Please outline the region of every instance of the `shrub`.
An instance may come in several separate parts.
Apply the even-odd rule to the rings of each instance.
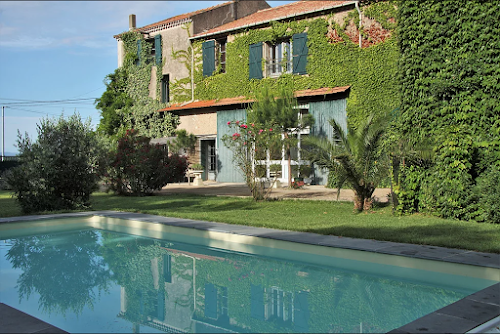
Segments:
[[[123,137],[119,139],[116,153],[112,153],[111,162],[107,175],[110,189],[121,195],[129,195],[141,196],[151,194],[154,190],[159,190],[170,182],[177,182],[183,179],[188,167],[187,159],[176,154],[169,156],[167,152],[159,145],[150,145],[150,138],[137,135],[137,132],[133,130],[128,130]]]
[[[32,142],[28,136],[23,137],[19,134],[18,145],[21,165],[11,169],[11,173],[5,175],[24,213],[57,210],[85,208],[90,206],[90,194],[97,189],[98,174],[102,153],[99,143],[91,127],[90,119],[82,123],[80,116],[76,114],[66,120],[62,116],[58,119],[43,119],[38,126],[38,138],[36,142]]]

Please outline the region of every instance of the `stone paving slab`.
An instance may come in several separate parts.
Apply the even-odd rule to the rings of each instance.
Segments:
[[[28,314],[0,302],[0,333],[68,333],[62,330]]]

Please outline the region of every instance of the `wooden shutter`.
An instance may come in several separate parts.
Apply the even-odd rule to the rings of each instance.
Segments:
[[[155,56],[156,64],[159,65],[161,64],[162,60],[162,54],[161,39],[161,35],[159,34],[154,37],[155,52]]]
[[[139,40],[141,39],[137,40],[137,64],[140,64],[141,60],[141,40]]]
[[[293,74],[306,74],[307,57],[308,53],[307,38],[307,33],[301,33],[293,35],[293,42],[292,46],[293,50]]]
[[[256,79],[261,79],[263,78],[262,69],[262,42],[258,42],[260,43],[250,45],[249,54],[249,79],[255,78]]]
[[[215,70],[215,41],[213,40],[209,40],[211,41],[207,41],[202,44],[203,66],[203,76],[211,76]]]

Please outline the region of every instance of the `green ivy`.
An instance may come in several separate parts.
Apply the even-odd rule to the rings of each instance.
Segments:
[[[500,25],[500,14],[498,2],[469,1],[465,2],[448,1],[427,1],[408,0],[400,3],[400,16],[398,30],[400,37],[401,59],[398,70],[401,74],[402,104],[400,135],[408,138],[411,143],[417,143],[428,137],[434,144],[436,153],[435,164],[427,170],[429,176],[422,181],[423,200],[419,209],[433,212],[442,217],[449,217],[467,220],[474,219],[482,214],[478,204],[481,199],[472,194],[478,178],[485,173],[487,167],[500,162],[500,107],[499,101],[500,81]]]
[[[154,138],[168,136],[172,135],[179,123],[179,117],[168,112],[162,115],[157,111],[167,106],[160,102],[161,94],[161,82],[163,74],[162,70],[165,63],[165,58],[162,59],[160,64],[156,64],[154,57],[151,56],[152,44],[146,43],[141,33],[136,31],[130,31],[122,34],[119,38],[124,42],[125,58],[123,66],[127,77],[126,93],[134,100],[134,104],[129,113],[123,115],[125,120],[122,126],[122,132],[127,129],[135,129],[145,136]],[[154,66],[156,66],[156,99],[154,100],[149,97],[149,86],[151,79],[151,72]],[[137,41],[141,42],[141,55],[137,58]]]

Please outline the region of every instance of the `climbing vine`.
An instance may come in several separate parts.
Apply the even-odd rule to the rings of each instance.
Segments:
[[[414,0],[401,1],[399,32],[400,37],[401,59],[398,70],[401,74],[402,106],[400,136],[405,136],[412,144],[419,144],[425,137],[432,141],[435,154],[435,164],[425,170],[426,176],[420,183],[420,191],[413,196],[421,199],[418,211],[430,211],[440,216],[466,220],[488,220],[479,204],[485,202],[485,196],[500,196],[497,188],[491,187],[488,192],[476,191],[478,183],[493,183],[494,174],[488,171],[491,166],[500,166],[500,108],[498,103],[500,87],[500,71],[498,64],[500,57],[500,13],[497,2],[470,1],[466,2],[446,1],[423,2]],[[407,180],[418,179],[413,175],[408,175]]]

